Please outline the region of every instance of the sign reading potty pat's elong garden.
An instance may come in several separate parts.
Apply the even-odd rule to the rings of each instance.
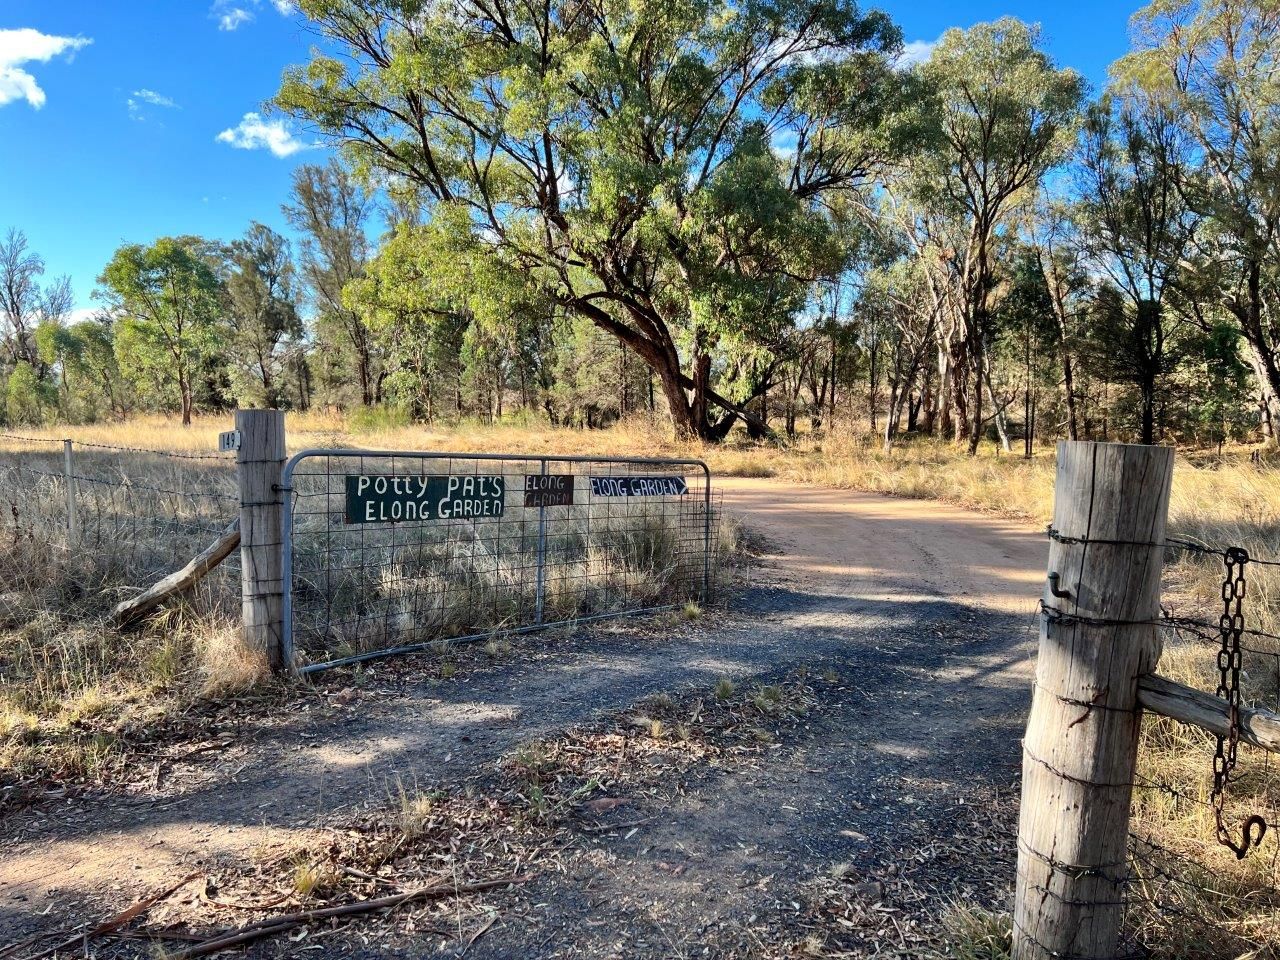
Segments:
[[[346,484],[346,523],[401,522],[499,517],[504,513],[505,477],[488,475],[438,476],[347,475]]]

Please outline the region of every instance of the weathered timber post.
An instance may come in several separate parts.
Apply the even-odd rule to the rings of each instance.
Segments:
[[[76,478],[74,468],[73,441],[66,438],[63,442],[64,448],[64,479],[67,510],[67,523],[68,545],[74,547],[79,539],[79,528]]]
[[[272,410],[237,410],[235,416],[235,426],[240,435],[237,463],[240,501],[240,541],[242,572],[242,633],[247,645],[264,653],[273,669],[283,669],[283,590],[282,472],[286,455],[284,412]]]
[[[1172,448],[1064,441],[1058,445],[1053,530],[1057,533],[1051,544],[1033,702],[1025,738],[1014,923],[1014,960],[1107,960],[1115,957],[1123,914],[1130,809],[1140,727],[1139,678],[1153,671],[1159,658],[1159,592],[1173,457]]]

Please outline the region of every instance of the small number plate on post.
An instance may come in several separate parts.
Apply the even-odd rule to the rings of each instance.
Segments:
[[[241,431],[235,430],[220,433],[218,440],[218,449],[220,452],[237,451],[241,448]]]

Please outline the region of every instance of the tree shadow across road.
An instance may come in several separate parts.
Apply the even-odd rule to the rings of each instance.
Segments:
[[[1026,622],[939,600],[877,602],[781,587],[760,587],[743,593],[735,612],[653,633],[632,627],[588,634],[529,658],[538,642],[521,645],[509,658],[447,682],[412,681],[392,700],[361,696],[338,714],[320,712],[255,735],[230,777],[216,777],[158,803],[103,798],[78,801],[54,811],[32,811],[10,829],[0,927],[6,940],[66,921],[68,904],[103,914],[190,871],[302,833],[335,811],[393,793],[397,782],[443,787],[482,773],[515,746],[628,706],[654,693],[710,685],[726,676],[738,684],[767,683],[795,668],[835,671],[846,693],[832,714],[814,722],[805,743],[776,765],[772,754],[749,790],[729,774],[713,776],[656,828],[621,842],[622,857],[643,847],[646,856],[612,878],[596,877],[586,901],[561,889],[547,947],[568,931],[592,954],[593,932],[610,933],[575,912],[614,882],[624,932],[639,952],[671,950],[670,910],[635,906],[642,891],[687,889],[696,881],[704,907],[671,929],[707,929],[755,908],[749,879],[764,869],[793,878],[841,863],[860,863],[871,849],[891,847],[901,826],[929,820],[922,789],[903,790],[901,783],[968,784],[977,779],[1007,782],[1015,776],[1020,721],[1028,701]],[[678,884],[636,879],[645,859],[679,848],[692,864]],[[483,950],[500,957],[508,935],[496,929]],[[931,802],[946,803],[946,789],[934,788]]]

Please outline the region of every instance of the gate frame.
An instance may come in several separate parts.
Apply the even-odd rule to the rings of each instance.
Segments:
[[[278,490],[281,496],[282,565],[283,597],[281,640],[281,659],[287,668],[301,675],[386,657],[427,651],[440,642],[460,644],[498,636],[514,636],[552,628],[673,610],[676,605],[670,604],[584,616],[548,623],[541,621],[545,566],[546,507],[539,507],[539,537],[536,584],[538,622],[524,626],[392,647],[298,667],[294,660],[293,627],[293,477],[296,466],[308,459],[344,457],[397,458],[423,460],[461,460],[539,463],[542,474],[546,474],[548,464],[569,463],[625,464],[655,467],[685,467],[701,469],[704,478],[703,569],[700,602],[705,605],[711,597],[711,471],[705,460],[690,458],[666,458],[425,451],[391,451],[356,448],[307,448],[293,455],[284,465]]]

